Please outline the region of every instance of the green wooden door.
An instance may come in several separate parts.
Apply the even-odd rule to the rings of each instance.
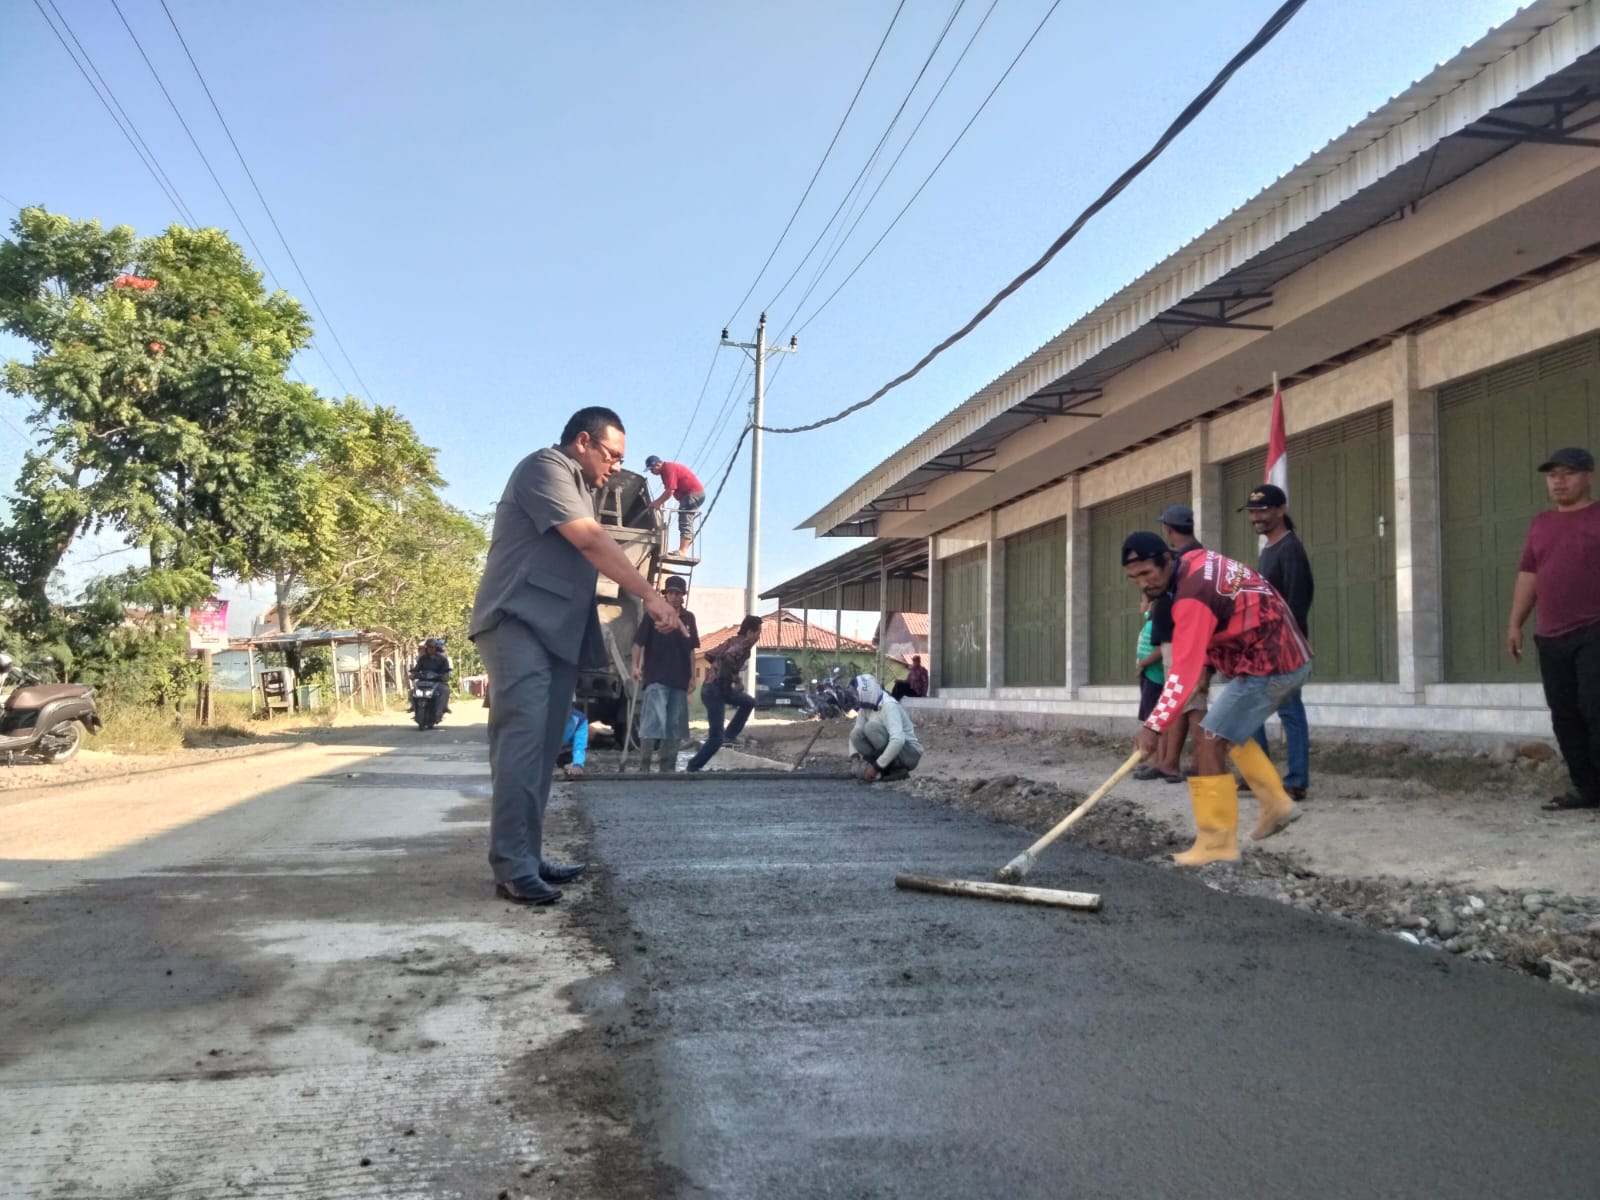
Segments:
[[[1522,664],[1513,664],[1503,650],[1505,624],[1520,553],[1532,516],[1550,505],[1537,467],[1551,449],[1566,445],[1593,447],[1600,443],[1600,337],[1590,337],[1439,389],[1439,454],[1443,561],[1444,675],[1451,682],[1528,682],[1539,678],[1533,655],[1525,655]]]
[[[1120,560],[1121,543],[1129,533],[1140,530],[1159,532],[1157,517],[1168,504],[1193,504],[1191,477],[1187,473],[1090,509],[1090,683],[1095,684],[1134,684],[1137,640],[1142,623],[1139,591],[1128,580]]]
[[[941,632],[942,648],[938,669],[941,687],[983,687],[987,685],[987,640],[988,618],[986,577],[987,549],[980,547],[944,560],[940,563],[943,579]]]
[[[1040,525],[1006,539],[1004,561],[1005,683],[1009,685],[1064,686],[1066,682],[1066,599],[1065,574],[1066,524],[1064,519]]]
[[[1318,682],[1385,682],[1397,679],[1392,415],[1386,407],[1296,436],[1288,442],[1290,511],[1310,561],[1316,586],[1309,633],[1316,656],[1313,678]],[[1250,490],[1262,481],[1266,452],[1260,450],[1224,464],[1225,525],[1222,552],[1252,565],[1259,559],[1259,540],[1241,507]]]

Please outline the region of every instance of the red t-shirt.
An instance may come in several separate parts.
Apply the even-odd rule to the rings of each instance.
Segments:
[[[1567,512],[1552,510],[1539,513],[1532,521],[1518,569],[1535,575],[1536,634],[1546,637],[1559,636],[1600,622],[1600,503],[1591,503],[1580,509]]]
[[[683,465],[673,462],[662,462],[660,478],[666,491],[680,501],[696,493],[704,493],[704,487],[695,475]]]
[[[1224,676],[1272,676],[1294,671],[1311,659],[1310,647],[1285,601],[1267,581],[1245,565],[1212,551],[1197,547],[1181,555],[1174,580],[1171,610],[1174,625],[1172,661],[1161,696],[1145,724],[1158,733],[1181,711],[1208,664]]]

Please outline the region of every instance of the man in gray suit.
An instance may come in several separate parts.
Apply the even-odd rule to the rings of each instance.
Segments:
[[[595,518],[595,494],[621,463],[626,438],[618,415],[605,407],[578,410],[567,422],[558,445],[532,453],[515,468],[498,506],[484,575],[479,585],[469,630],[487,670],[492,701],[488,731],[493,792],[489,854],[498,896],[522,904],[547,904],[561,898],[555,885],[577,879],[586,866],[555,864],[542,859],[542,823],[580,666],[602,666],[607,661],[595,604],[595,583],[601,572],[644,603],[646,614],[662,632],[682,631],[677,615]]]

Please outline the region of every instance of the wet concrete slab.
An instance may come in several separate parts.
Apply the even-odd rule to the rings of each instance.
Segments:
[[[731,1197],[1412,1196],[1584,1197],[1600,1194],[1595,1080],[1600,1077],[1600,1002],[1271,904],[1211,892],[1200,878],[1061,845],[1046,853],[1027,883],[1103,893],[1104,910],[1089,914],[895,891],[897,870],[984,879],[1032,839],[1017,829],[886,789],[804,778],[732,778],[695,785],[638,778],[585,781],[580,802],[591,825],[601,932],[620,968],[578,994],[616,1044],[649,1051],[651,1090],[641,1101],[655,1153],[683,1176],[682,1195]]]

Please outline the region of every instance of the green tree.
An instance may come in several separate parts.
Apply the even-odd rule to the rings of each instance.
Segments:
[[[0,249],[0,327],[30,344],[32,358],[5,363],[5,390],[32,401],[41,446],[27,456],[11,502],[11,519],[0,531],[0,563],[15,582],[19,604],[38,625],[49,620],[48,587],[76,537],[109,530],[147,552],[148,565],[124,581],[124,591],[166,611],[209,595],[219,574],[257,578],[281,544],[285,481],[303,473],[326,407],[310,388],[284,379],[292,355],[310,341],[311,327],[299,303],[280,291],[270,294],[240,249],[220,230],[171,227],[159,236],[138,240],[130,229],[77,221],[34,207],[20,211]]]

